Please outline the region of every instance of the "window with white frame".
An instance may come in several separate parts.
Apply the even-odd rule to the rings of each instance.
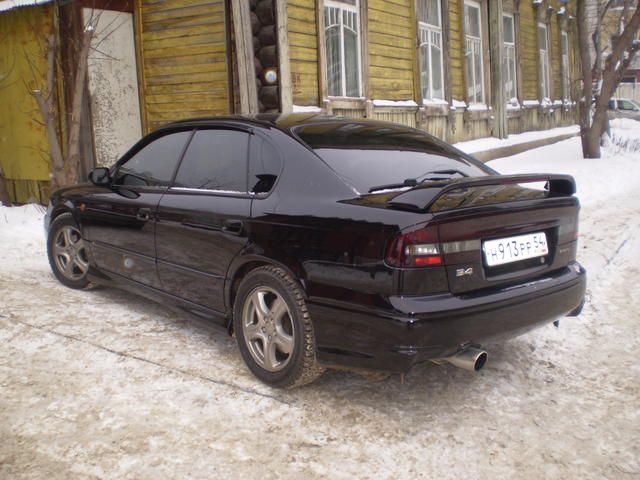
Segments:
[[[420,73],[422,96],[424,102],[435,100],[444,100],[443,42],[442,29],[442,23],[441,0],[418,0],[417,9],[419,40],[419,51]]]
[[[568,101],[571,98],[570,83],[569,51],[569,47],[568,34],[564,30],[561,34],[561,52],[562,74],[563,98]]]
[[[504,43],[503,54],[503,74],[506,99],[508,103],[517,103],[517,75],[516,54],[515,29],[514,16],[506,13],[503,17],[503,39]]]
[[[539,61],[539,70],[540,92],[542,99],[549,99],[551,95],[550,92],[550,78],[549,53],[548,28],[546,24],[540,23],[538,26]]]
[[[470,104],[483,104],[485,100],[484,84],[483,57],[482,24],[481,5],[475,1],[466,0],[464,4],[465,33],[466,45],[467,91],[467,99]]]
[[[362,76],[361,69],[359,0],[324,0],[325,40],[327,76],[327,92],[329,96],[342,97],[362,97]]]

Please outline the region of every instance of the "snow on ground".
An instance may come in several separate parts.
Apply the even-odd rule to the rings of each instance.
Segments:
[[[572,134],[577,134],[580,128],[576,125],[565,127],[561,127],[547,130],[527,132],[520,134],[509,135],[507,139],[501,139],[493,137],[487,137],[469,141],[461,142],[454,144],[455,147],[467,153],[472,154],[478,152],[525,143],[546,138]]]
[[[559,329],[548,326],[507,342],[487,344],[489,363],[478,375],[447,366],[419,365],[401,383],[398,376],[374,384],[352,373],[328,371],[317,383],[294,391],[275,391],[259,383],[245,368],[232,339],[203,323],[195,322],[154,303],[118,290],[105,288],[79,292],[63,288],[50,274],[44,251],[42,211],[32,206],[0,209],[0,478],[321,478],[350,479],[354,478],[593,479],[631,479],[640,477],[640,371],[638,351],[640,301],[635,288],[640,274],[640,156],[610,147],[601,160],[580,160],[578,138],[489,163],[503,173],[538,171],[565,172],[575,174],[582,203],[580,259],[589,270],[588,304],[580,318],[563,319]]]

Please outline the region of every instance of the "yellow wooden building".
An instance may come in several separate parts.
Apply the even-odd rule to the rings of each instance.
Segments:
[[[119,89],[120,73],[90,66],[90,97],[84,121],[87,165],[110,163],[123,149],[105,134],[118,126],[121,115],[108,96],[117,95],[128,122],[121,136],[128,132],[132,138],[174,120],[231,113],[288,112],[319,112],[350,117],[383,119],[421,128],[451,142],[551,128],[575,123],[579,82],[574,0],[124,0],[102,1],[83,0],[11,9],[2,13],[2,4],[14,0],[0,0],[0,32],[12,40],[0,42],[0,163],[18,202],[31,197],[43,199],[41,183],[47,180],[46,134],[37,121],[37,111],[32,96],[26,93],[22,79],[34,74],[23,65],[12,68],[8,79],[1,76],[25,45],[35,52],[42,49],[29,26],[36,22],[59,35],[61,58],[75,30],[62,21],[89,9],[113,9],[131,18],[129,32],[120,30],[109,57],[119,57],[119,51],[131,50],[134,84]],[[64,85],[60,87],[61,132],[68,103]],[[62,83],[71,76],[59,73]]]

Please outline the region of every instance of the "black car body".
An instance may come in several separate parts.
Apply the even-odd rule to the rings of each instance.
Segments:
[[[587,274],[576,261],[579,204],[572,177],[557,175],[502,176],[463,153],[421,131],[388,123],[304,115],[206,118],[175,123],[148,135],[94,183],[59,190],[52,195],[46,224],[63,213],[70,214],[85,243],[88,281],[121,286],[211,320],[232,331],[235,299],[243,279],[256,268],[275,267],[292,279],[304,298],[304,315],[310,318],[314,337],[313,353],[319,365],[406,372],[417,362],[443,359],[492,338],[514,336],[568,314],[577,314],[583,303]],[[483,251],[492,239],[515,238],[514,250],[527,259],[491,266]],[[545,242],[546,253],[530,257],[520,239]],[[205,174],[212,157],[222,164],[215,174]],[[531,188],[532,181],[546,183],[545,188]],[[511,241],[495,245],[511,248]]]

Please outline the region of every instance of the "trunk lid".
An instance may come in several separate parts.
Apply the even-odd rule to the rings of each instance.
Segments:
[[[576,255],[579,203],[575,197],[565,198],[549,198],[525,201],[520,206],[501,204],[489,207],[479,207],[463,211],[451,211],[445,214],[435,216],[449,286],[452,293],[462,293],[519,282],[565,267],[574,260]],[[507,248],[512,248],[523,259],[511,257],[512,261],[491,265],[488,257],[504,261],[496,245],[503,248],[505,257],[509,257]],[[527,256],[527,243],[532,244],[534,239],[545,238],[547,254],[533,250],[533,244]]]
[[[574,196],[575,184],[572,177],[552,175],[519,175],[483,178],[479,181],[458,182],[463,185],[449,185],[436,194],[427,207],[433,216],[432,224],[437,224],[442,255],[451,292],[460,294],[524,281],[565,267],[575,260],[577,241],[579,202]]]
[[[571,176],[548,174],[492,176],[459,179],[443,182],[433,182],[400,192],[389,192],[367,196],[369,205],[431,214],[430,226],[437,226],[440,249],[450,291],[456,294],[468,293],[483,289],[519,283],[565,267],[576,259],[579,201],[574,197],[575,183]],[[534,244],[544,241],[546,248],[536,250]],[[506,258],[509,248],[513,248],[512,258]],[[497,248],[504,248],[505,252],[502,259]],[[494,259],[488,262],[486,250]]]

